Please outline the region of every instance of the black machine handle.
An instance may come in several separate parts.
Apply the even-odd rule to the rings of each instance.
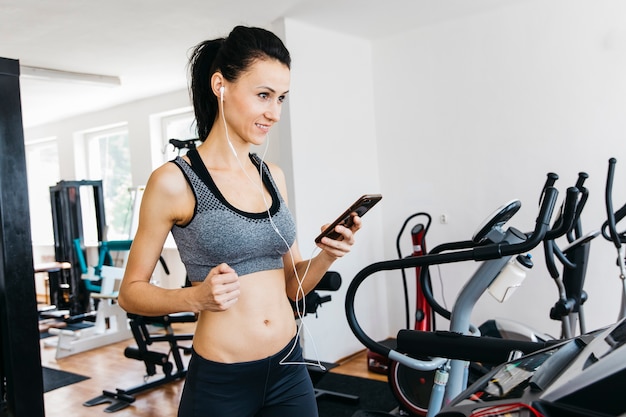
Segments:
[[[177,149],[187,149],[191,150],[196,148],[196,143],[198,140],[198,138],[182,140],[181,139],[171,138],[170,140],[169,138],[169,143]]]
[[[587,188],[582,185],[588,177],[588,174],[584,172],[580,172],[576,186],[579,190],[581,194],[580,200],[578,204],[575,222],[573,228],[569,231],[568,236],[568,241],[571,242],[583,236],[582,226],[580,218],[580,215],[585,205],[588,198],[589,193]]]
[[[563,342],[558,340],[543,342],[524,341],[491,337],[479,337],[446,331],[429,332],[410,330],[400,330],[397,339],[397,351],[413,357],[438,357],[491,364],[500,364],[509,360],[509,356],[512,351],[520,351],[525,355]]]
[[[331,301],[332,299],[331,295],[326,295],[320,296],[317,291],[337,291],[341,287],[342,281],[341,275],[335,271],[327,271],[322,278],[311,292],[307,293],[305,297],[296,302],[290,300],[291,305],[294,312],[302,312],[305,314],[317,314],[318,307],[327,302]]]
[[[609,162],[605,194],[605,200],[607,215],[607,219],[602,227],[602,234],[607,240],[612,241],[617,249],[621,248],[622,243],[626,243],[626,233],[619,233],[617,230],[616,223],[620,221],[626,214],[626,204],[620,208],[617,212],[613,212],[612,190],[615,171],[616,159],[610,157]],[[606,230],[608,227],[608,233]]]
[[[554,187],[554,185],[558,179],[559,179],[558,174],[551,172],[547,174],[547,178],[546,182],[542,191],[541,197],[542,199],[545,194],[545,192],[547,188]]]
[[[551,277],[555,278],[559,276],[559,272],[554,257],[556,255],[562,263],[566,264],[569,262],[554,243],[554,240],[566,234],[569,234],[579,223],[580,215],[582,211],[582,206],[586,202],[579,196],[583,195],[582,186],[581,175],[575,187],[568,187],[566,197],[564,204],[561,217],[557,221],[557,223],[553,229],[546,233],[544,240],[544,255],[547,268]]]
[[[529,251],[541,243],[548,229],[551,216],[553,212],[558,192],[553,186],[545,186],[541,204],[534,231],[529,234],[526,240],[520,243],[512,244],[501,242],[489,244],[449,253],[435,254],[429,254],[396,260],[383,261],[372,264],[362,269],[351,282],[346,293],[345,307],[348,324],[359,341],[370,350],[387,357],[391,349],[371,339],[363,330],[357,320],[354,307],[355,296],[359,286],[369,276],[379,271],[419,267],[472,260],[477,261],[496,259]]]
[[[566,196],[561,215],[552,229],[547,232],[544,240],[554,240],[564,235],[570,231],[580,216],[579,203],[579,197],[581,194],[580,190],[576,187],[569,187],[566,192]]]
[[[335,271],[327,271],[322,278],[318,283],[314,289],[314,291],[337,291],[341,287],[342,281],[341,275]]]

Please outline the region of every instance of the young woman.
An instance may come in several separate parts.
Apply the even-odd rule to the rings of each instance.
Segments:
[[[334,261],[349,252],[354,242],[354,234],[362,224],[357,215],[351,228],[339,226],[335,229],[342,236],[337,240],[325,238],[318,245],[321,251],[310,260],[303,260],[295,240],[295,223],[288,209],[285,176],[278,166],[265,162],[250,152],[250,146],[263,144],[270,130],[280,119],[281,107],[290,87],[290,54],[278,37],[264,29],[239,26],[227,38],[202,42],[194,49],[191,59],[191,90],[199,137],[204,139],[197,149],[162,166],[153,172],[146,186],[140,212],[139,226],[131,248],[118,301],[125,310],[139,315],[154,316],[184,311],[199,312],[193,344],[193,351],[179,409],[179,417],[202,416],[220,417],[225,416],[318,416],[314,392],[306,367],[302,365],[302,353],[296,337],[296,323],[289,299],[295,300],[312,290]],[[164,289],[149,283],[167,235],[171,230],[192,286],[178,289]]]

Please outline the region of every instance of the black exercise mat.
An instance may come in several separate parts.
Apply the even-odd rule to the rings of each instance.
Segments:
[[[362,410],[388,412],[399,406],[393,395],[390,387],[386,382],[356,377],[349,376],[328,372],[315,384],[315,388],[344,394],[355,395],[359,397],[359,401],[355,403],[334,398],[331,396],[321,396],[318,400],[319,417],[351,417],[357,411]]]
[[[55,369],[46,367],[42,367],[43,376],[44,392],[47,392],[88,379],[89,377]]]

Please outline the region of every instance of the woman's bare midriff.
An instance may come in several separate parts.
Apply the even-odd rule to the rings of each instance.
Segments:
[[[203,358],[217,362],[226,363],[248,362],[265,358],[278,352],[292,340],[296,332],[296,324],[293,311],[286,295],[284,273],[282,269],[258,272],[240,277],[240,298],[229,310],[218,312],[202,311],[199,316],[193,342],[194,350]]]

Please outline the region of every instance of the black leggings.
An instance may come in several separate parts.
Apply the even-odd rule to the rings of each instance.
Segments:
[[[289,357],[285,358],[294,345],[294,339],[286,347],[276,354],[261,360],[231,364],[218,363],[203,358],[193,352],[191,358],[178,412],[178,417],[294,417],[318,417],[315,394],[311,380],[305,365],[281,365],[280,362],[303,362],[302,353],[299,342]]]

